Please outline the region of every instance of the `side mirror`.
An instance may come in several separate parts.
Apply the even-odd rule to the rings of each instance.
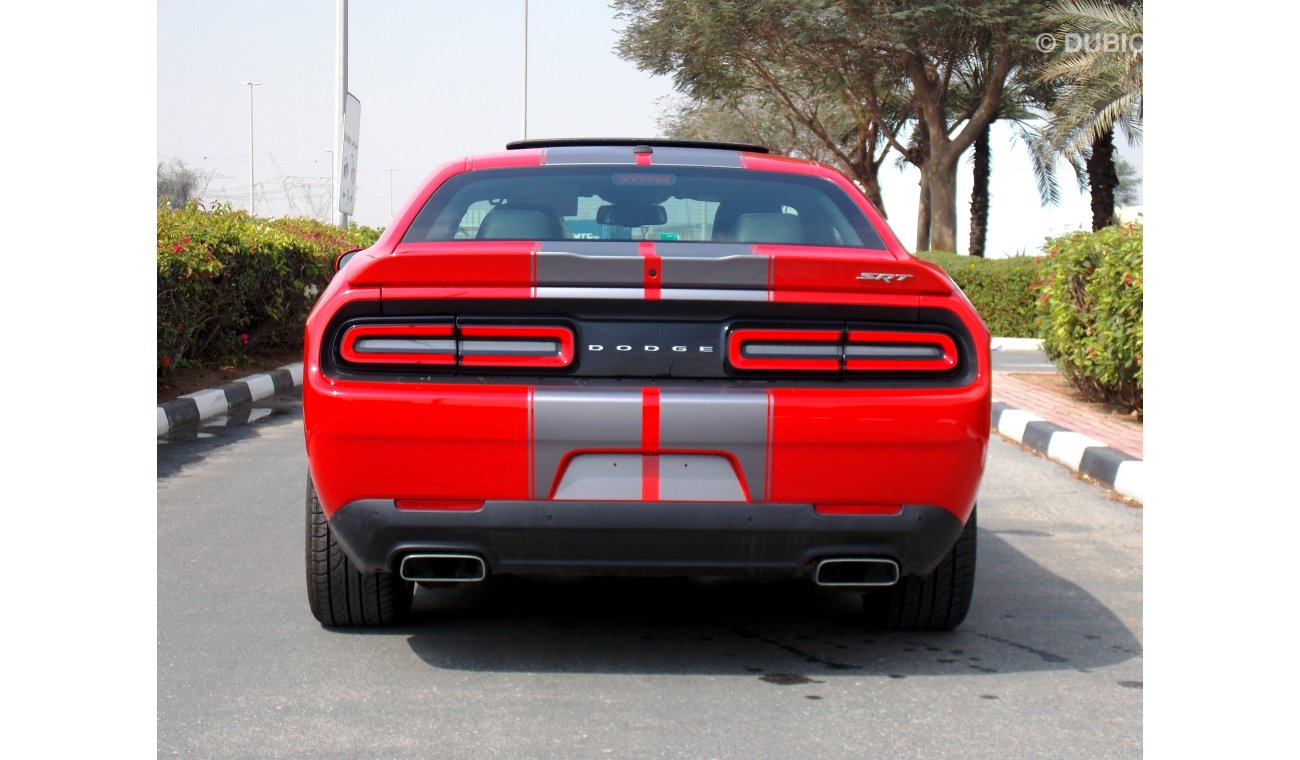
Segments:
[[[334,272],[337,274],[355,254],[363,250],[362,248],[354,248],[340,255],[336,260],[334,268]]]

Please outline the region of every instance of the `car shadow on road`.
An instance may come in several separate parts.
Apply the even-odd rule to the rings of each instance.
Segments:
[[[1088,671],[1141,657],[1141,646],[1131,631],[1108,607],[1074,583],[1055,575],[996,535],[981,530],[980,567],[972,613],[958,630],[938,633],[870,630],[866,625],[859,596],[818,589],[804,582],[751,583],[670,579],[587,579],[566,583],[507,578],[452,590],[416,590],[413,625],[370,635],[406,635],[412,652],[427,665],[440,669],[485,672],[756,675],[774,682],[846,675],[916,676],[1070,670]]]

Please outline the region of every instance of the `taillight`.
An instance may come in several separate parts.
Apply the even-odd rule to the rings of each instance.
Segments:
[[[841,367],[841,345],[842,331],[813,329],[736,329],[730,334],[728,357],[732,367],[742,370],[838,371]]]
[[[426,367],[478,367],[540,369],[562,369],[572,365],[575,355],[575,339],[571,328],[555,325],[456,325],[445,322],[432,324],[359,324],[349,327],[343,334],[339,352],[344,361],[357,365],[410,365]]]
[[[951,369],[957,365],[957,349],[954,340],[946,334],[934,332],[894,332],[849,330],[845,350],[845,369],[851,371],[924,371],[939,372]]]
[[[455,364],[456,348],[452,324],[437,324],[409,325],[357,325],[350,328],[343,337],[341,353],[344,360],[356,364],[401,364],[450,366]]]
[[[464,325],[459,328],[460,339],[459,344],[460,365],[468,367],[512,367],[563,368],[572,364],[574,356],[574,337],[570,328],[555,326],[500,326]]]
[[[779,329],[745,328],[733,330],[728,336],[728,361],[732,368],[739,371],[798,372],[943,372],[954,368],[958,361],[956,341],[945,333],[849,329],[845,331],[833,329]]]

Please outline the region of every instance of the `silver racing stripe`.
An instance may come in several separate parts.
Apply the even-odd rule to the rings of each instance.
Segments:
[[[694,391],[663,389],[660,398],[660,442],[663,449],[719,451],[731,453],[739,460],[750,496],[755,501],[766,501],[768,400],[766,392]]]
[[[642,394],[640,390],[538,389],[534,390],[532,406],[532,451],[534,470],[534,498],[545,500],[561,475],[561,464],[569,453],[581,450],[634,450],[642,447]],[[716,452],[731,454],[739,462],[751,500],[768,500],[768,449],[769,401],[766,392],[681,390],[664,388],[659,395],[660,447],[663,451]],[[660,494],[668,500],[678,491],[700,494],[700,482],[673,484],[678,467],[660,467]],[[627,498],[626,493],[640,493],[641,468],[624,468],[628,482],[608,498]],[[710,497],[717,500],[734,500],[721,478],[710,474],[720,490]],[[676,457],[696,467],[710,463],[691,457]],[[705,474],[682,469],[683,476],[697,481]]]
[[[642,397],[640,390],[537,389],[533,397],[533,424],[534,498],[547,499],[566,453],[579,449],[636,449],[641,447]]]

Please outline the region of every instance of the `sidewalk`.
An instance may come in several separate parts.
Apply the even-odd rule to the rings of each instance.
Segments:
[[[1015,372],[996,371],[992,378],[993,415],[992,426],[994,431],[1112,489],[1122,495],[1139,502],[1143,500],[1144,480],[1142,423],[1075,398],[1067,385],[1057,379],[1055,373]],[[1033,374],[1043,382],[1025,377]]]
[[[992,382],[993,399],[1014,408],[1031,412],[1046,420],[1095,439],[1109,446],[1139,459],[1143,459],[1143,438],[1142,423],[1121,418],[1059,392],[1035,384],[1015,376],[1029,373],[994,372]]]

